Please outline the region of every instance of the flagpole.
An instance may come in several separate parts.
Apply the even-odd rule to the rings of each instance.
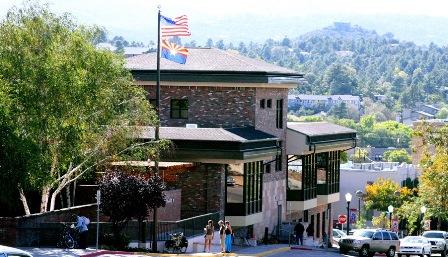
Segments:
[[[158,18],[157,22],[158,26],[157,51],[157,68],[156,91],[156,114],[158,119],[155,128],[155,140],[158,144],[160,137],[159,132],[160,120],[161,122],[160,115],[160,43],[161,39],[160,30],[160,19],[161,15],[160,4],[158,7]],[[153,208],[153,216],[152,247],[152,252],[157,252],[157,225],[158,220],[157,215],[157,208]],[[155,170],[155,175],[159,175],[159,159],[160,155],[157,152],[158,155],[154,162]]]

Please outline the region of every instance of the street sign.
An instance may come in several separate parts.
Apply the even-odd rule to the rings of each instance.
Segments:
[[[392,231],[397,232],[398,232],[399,228],[399,223],[397,219],[393,219],[392,222]]]
[[[347,220],[347,216],[345,215],[339,215],[338,218],[338,222],[341,224],[345,224]]]

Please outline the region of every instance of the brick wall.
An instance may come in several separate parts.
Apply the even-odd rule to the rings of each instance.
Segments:
[[[208,213],[215,212],[223,212],[224,206],[224,184],[225,166],[221,164],[199,164],[195,169],[181,175],[179,182],[182,191],[181,210],[181,218],[183,219]]]
[[[255,112],[255,88],[219,87],[197,87],[175,86],[162,86],[161,91],[161,120],[162,126],[176,126],[174,127],[184,126],[188,123],[198,124],[199,127],[233,127],[254,126]],[[170,107],[171,99],[188,99],[189,103],[188,119],[170,119]],[[144,86],[149,94],[149,99],[155,99],[155,86]]]

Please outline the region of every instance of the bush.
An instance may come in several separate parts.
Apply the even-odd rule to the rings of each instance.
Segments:
[[[111,250],[123,250],[127,249],[130,242],[130,238],[125,234],[121,233],[115,236],[116,235],[112,234],[107,233],[109,234],[104,234],[101,241],[103,245],[107,248]]]

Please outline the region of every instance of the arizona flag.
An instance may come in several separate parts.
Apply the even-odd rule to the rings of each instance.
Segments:
[[[183,47],[170,42],[166,40],[162,40],[161,49],[161,57],[165,58],[172,61],[182,64],[186,64],[187,55],[189,55],[189,53],[187,49]]]

